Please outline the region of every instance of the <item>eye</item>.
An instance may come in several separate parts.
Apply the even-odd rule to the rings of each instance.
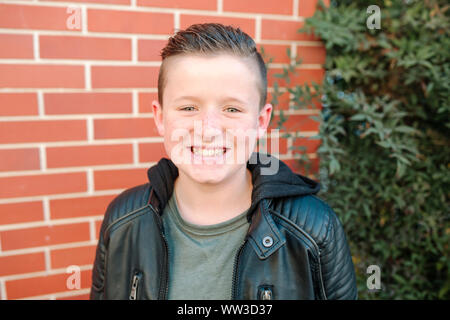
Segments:
[[[230,112],[232,113],[236,113],[241,111],[236,108],[232,107],[229,107],[225,110],[230,110],[230,109],[235,111]]]
[[[190,109],[194,110],[195,107],[193,106],[186,106],[188,107],[184,107],[179,110],[184,111],[192,111],[190,110],[186,110],[190,108]]]

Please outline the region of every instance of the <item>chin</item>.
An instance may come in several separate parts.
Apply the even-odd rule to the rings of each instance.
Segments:
[[[183,168],[185,173],[198,183],[218,183],[224,180],[229,174],[228,169],[227,171],[225,167],[220,169],[206,166],[194,168],[193,167]]]

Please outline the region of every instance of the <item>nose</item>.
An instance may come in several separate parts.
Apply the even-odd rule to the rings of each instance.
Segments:
[[[198,124],[201,127],[199,133],[201,132],[202,140],[206,142],[214,140],[217,136],[221,136],[222,130],[220,120],[220,115],[218,115],[216,110],[210,110],[205,111],[201,118]]]

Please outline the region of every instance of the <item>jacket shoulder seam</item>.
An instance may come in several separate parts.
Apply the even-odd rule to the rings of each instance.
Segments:
[[[112,228],[121,222],[124,223],[128,222],[138,217],[144,213],[140,213],[140,211],[141,211],[147,207],[151,208],[150,207],[147,203],[146,205],[126,213],[125,215],[121,216],[113,221],[111,221],[106,228],[104,233],[106,238]]]
[[[295,204],[299,204],[300,208],[302,206],[301,201],[309,196],[319,205],[314,209],[318,212],[320,212],[320,216],[318,215],[321,230],[324,226],[326,229],[324,237],[319,235],[324,233],[323,232],[319,232],[316,234],[306,231],[303,224],[297,223],[296,220],[300,215],[301,208],[296,209],[298,210],[292,210],[294,219],[287,219],[295,225],[299,227],[312,238],[313,238],[317,245],[323,246],[323,241],[325,241],[329,229],[332,222],[332,217],[330,214],[330,208],[327,203],[318,197],[314,195],[309,195],[305,196],[288,198],[292,204],[291,208],[295,208]],[[271,208],[275,212],[279,215],[287,218],[280,212],[278,212]]]
[[[144,205],[141,205],[136,208],[131,208],[127,210],[124,210],[124,201],[132,195],[142,191],[142,189],[149,188],[151,191],[151,186],[149,182],[145,184],[139,185],[125,190],[115,197],[108,206],[104,219],[108,218],[106,222],[104,234],[106,235],[113,225],[125,219],[131,215],[148,206],[148,201],[143,201]],[[145,189],[142,196],[144,196],[148,193]]]
[[[317,252],[320,256],[320,248],[317,243],[316,239],[310,234],[306,231],[303,228],[293,221],[274,210],[273,209],[269,209],[270,212],[280,219],[281,219],[290,225],[295,229],[297,230],[307,238],[313,245],[318,252]]]

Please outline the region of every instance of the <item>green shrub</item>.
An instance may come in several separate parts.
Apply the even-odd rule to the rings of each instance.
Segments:
[[[323,83],[289,87],[292,104],[297,108],[311,108],[313,99],[321,99],[322,107],[316,120],[320,121],[320,131],[317,138],[321,138],[319,179],[323,187],[320,195],[333,207],[343,223],[350,245],[356,269],[360,299],[450,299],[450,262],[449,255],[450,225],[449,221],[450,163],[450,104],[449,98],[450,76],[450,48],[449,7],[446,1],[387,1],[346,1],[332,2],[328,8],[322,5],[299,32],[313,33],[322,39],[327,52],[325,67],[326,75]],[[366,287],[368,265],[379,265],[381,272],[381,289],[372,291]],[[377,4],[381,10],[381,28],[372,30],[367,27],[367,6]],[[286,80],[296,71],[297,60],[277,76]],[[275,84],[272,102],[276,105],[281,89]],[[307,157],[303,154],[302,162],[307,164]]]

